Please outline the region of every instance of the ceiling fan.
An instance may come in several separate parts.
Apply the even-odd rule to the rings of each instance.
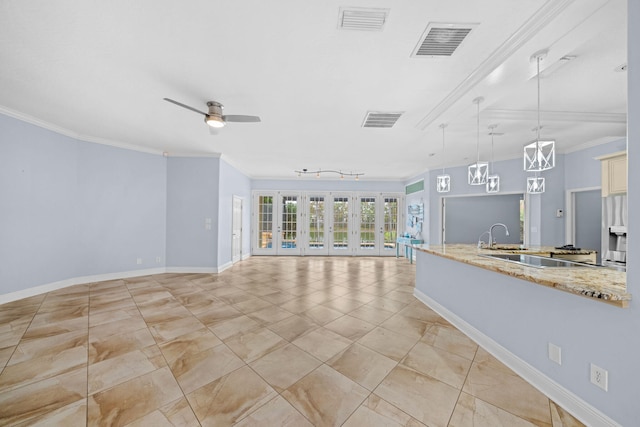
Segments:
[[[222,111],[224,107],[221,103],[214,101],[207,102],[208,112],[206,113],[197,109],[174,100],[167,98],[163,98],[164,100],[184,108],[203,115],[205,116],[205,123],[206,123],[213,128],[221,128],[225,126],[226,122],[241,122],[246,123],[257,122],[261,122],[260,117],[247,115],[223,115]]]

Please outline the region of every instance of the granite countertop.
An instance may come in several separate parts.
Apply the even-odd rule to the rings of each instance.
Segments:
[[[501,249],[480,249],[470,244],[460,244],[438,245],[419,244],[411,245],[414,249],[497,272],[567,292],[609,303],[621,307],[627,307],[632,295],[626,292],[626,273],[612,268],[601,267],[551,268],[537,268],[497,259],[493,259],[481,256],[502,253],[520,253],[532,255],[536,255],[553,253],[558,254],[588,254],[594,251],[564,251],[549,247],[531,247],[521,251],[518,246],[500,246]]]

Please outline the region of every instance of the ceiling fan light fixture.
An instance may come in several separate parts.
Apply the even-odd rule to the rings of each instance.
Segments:
[[[225,126],[225,122],[224,121],[221,117],[213,115],[208,115],[205,117],[205,121],[210,127],[215,128],[221,128]]]

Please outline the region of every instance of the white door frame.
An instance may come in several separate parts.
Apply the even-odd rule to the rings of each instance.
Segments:
[[[232,260],[232,264],[242,260],[242,238],[243,240],[242,231],[243,227],[242,227],[244,203],[244,199],[238,196],[234,195],[232,197],[232,243],[231,247],[232,252],[231,256]],[[236,209],[238,202],[239,204],[239,215]]]

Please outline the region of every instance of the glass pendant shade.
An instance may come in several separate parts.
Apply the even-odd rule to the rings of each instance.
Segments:
[[[483,97],[479,97],[472,100],[477,106],[477,139],[476,143],[477,155],[477,161],[474,163],[468,166],[468,184],[473,185],[484,185],[487,183],[488,169],[488,162],[480,161],[479,152],[480,126],[480,104],[484,99]]]
[[[468,183],[471,185],[484,185],[487,183],[488,171],[488,163],[486,162],[479,161],[468,166]]]
[[[443,175],[439,175],[437,176],[436,187],[438,193],[446,193],[450,191],[450,177],[447,173]]]
[[[500,186],[500,177],[497,175],[490,175],[492,176],[488,176],[486,186],[486,192],[489,193],[495,193],[499,192]]]
[[[527,177],[527,193],[532,194],[540,194],[545,192],[545,177]]]
[[[538,139],[529,144],[524,147],[524,170],[531,172],[538,172],[550,169],[555,166],[555,140],[540,140]]]

